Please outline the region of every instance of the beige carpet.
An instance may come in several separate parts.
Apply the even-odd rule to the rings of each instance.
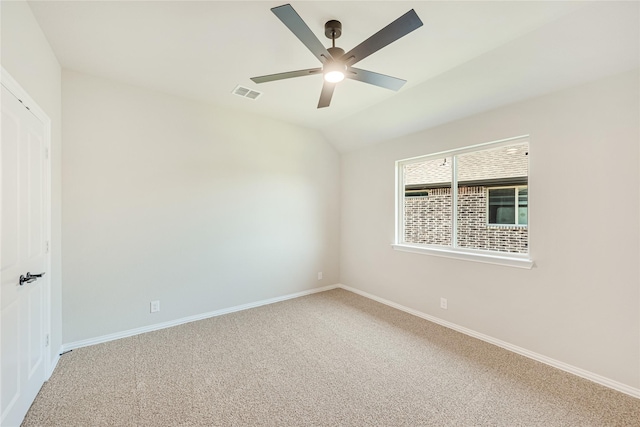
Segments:
[[[466,426],[640,426],[640,400],[625,395],[343,290],[334,290],[77,350],[63,356],[50,381],[45,384],[22,425],[26,426]]]

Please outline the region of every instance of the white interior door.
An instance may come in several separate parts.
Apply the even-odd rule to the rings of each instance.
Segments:
[[[46,258],[45,252],[46,232],[45,216],[46,190],[44,125],[10,92],[2,85],[1,102],[1,182],[0,275],[1,279],[0,302],[0,408],[1,412],[0,425],[5,426],[19,425],[45,380],[45,335],[44,326],[46,277],[19,280],[21,276],[33,275],[45,272]]]

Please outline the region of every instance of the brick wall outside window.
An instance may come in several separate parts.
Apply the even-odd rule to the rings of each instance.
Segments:
[[[528,253],[528,227],[504,226],[488,226],[487,221],[487,187],[480,186],[470,187],[461,186],[458,190],[458,247],[516,253]],[[405,242],[410,243],[418,243],[451,246],[451,188],[438,188],[429,190],[429,195],[425,197],[405,197]]]
[[[451,246],[452,222],[451,212],[452,208],[451,199],[451,192],[450,188],[429,189],[429,195],[425,197],[405,197],[405,241],[412,243],[421,243]]]

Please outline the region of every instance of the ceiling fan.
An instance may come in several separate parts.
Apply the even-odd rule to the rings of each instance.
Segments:
[[[342,35],[342,24],[336,20],[331,20],[325,23],[325,35],[332,40],[332,47],[326,49],[290,4],[287,4],[270,9],[317,58],[322,63],[322,67],[261,76],[250,78],[254,83],[261,83],[297,77],[319,74],[324,74],[324,81],[319,101],[318,108],[329,107],[336,84],[346,78],[397,91],[407,82],[401,79],[353,67],[358,62],[423,25],[421,20],[413,9],[403,15],[346,53],[343,49],[335,46],[335,40]]]

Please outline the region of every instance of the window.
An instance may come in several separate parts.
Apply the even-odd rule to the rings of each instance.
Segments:
[[[494,188],[488,188],[488,223],[491,225],[527,225],[528,219],[528,190],[526,186],[524,187]]]
[[[528,163],[529,147],[528,138],[520,137],[507,140],[404,160],[396,162],[398,182],[397,220],[395,249],[476,260],[480,260],[530,268],[528,236]]]
[[[405,197],[427,197],[428,195],[428,188],[423,186],[406,186],[405,191]]]

